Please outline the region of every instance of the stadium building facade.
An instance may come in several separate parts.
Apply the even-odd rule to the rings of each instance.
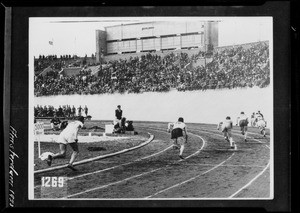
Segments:
[[[105,27],[105,30],[96,30],[96,61],[99,62],[102,57],[119,54],[120,55],[145,52],[154,52],[175,50],[196,48],[202,51],[210,50],[218,46],[218,21],[180,21],[176,22],[172,21],[153,21],[155,22],[150,22],[127,24]]]

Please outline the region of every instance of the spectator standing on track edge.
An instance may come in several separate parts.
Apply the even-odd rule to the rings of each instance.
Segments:
[[[81,116],[81,111],[82,109],[81,104],[78,109],[78,116]]]
[[[76,115],[76,109],[73,104],[72,111],[72,117],[74,118]]]
[[[87,117],[88,113],[88,108],[85,104],[85,108],[84,109],[86,117]]]
[[[121,127],[121,122],[123,111],[122,112],[121,107],[122,106],[118,105],[116,110],[115,111],[115,118],[116,120],[119,124]]]

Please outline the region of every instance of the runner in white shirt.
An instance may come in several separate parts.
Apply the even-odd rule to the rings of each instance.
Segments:
[[[256,125],[259,129],[261,133],[261,135],[262,133],[265,138],[266,136],[265,128],[266,126],[266,122],[263,117],[261,113],[256,113]]]
[[[168,133],[172,127],[171,135],[171,139],[173,139],[174,143],[174,147],[180,145],[180,150],[179,157],[182,159],[184,159],[182,155],[185,147],[185,145],[187,142],[187,137],[188,139],[187,132],[187,128],[185,122],[184,124],[184,120],[181,116],[176,123],[169,123],[168,126]]]
[[[251,116],[251,126],[254,127],[255,125],[255,112],[253,112]]]
[[[221,131],[222,131],[224,135],[224,139],[230,142],[230,146],[233,150],[236,146],[235,143],[232,138],[231,130],[233,127],[233,123],[230,117],[228,116],[227,116],[225,121],[220,122],[217,126],[218,131],[221,127]]]
[[[241,134],[244,135],[244,139],[245,143],[247,140],[247,128],[249,121],[249,120],[245,113],[243,111],[242,113],[241,111],[240,116],[239,118],[238,116],[237,123],[240,126],[241,130]]]
[[[74,162],[79,152],[78,147],[78,130],[83,127],[84,123],[84,117],[80,116],[77,121],[72,122],[68,124],[66,128],[61,132],[58,138],[57,143],[59,143],[60,152],[53,155],[49,155],[47,161],[48,165],[51,166],[52,162],[53,159],[60,158],[65,158],[66,154],[67,144],[69,144],[73,150],[70,161],[69,160],[68,168],[72,169],[73,171],[77,171],[76,170],[73,166],[73,162]]]

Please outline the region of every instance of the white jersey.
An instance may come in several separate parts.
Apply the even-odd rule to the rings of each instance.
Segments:
[[[79,121],[75,121],[70,123],[69,123],[65,129],[61,132],[58,138],[58,140],[57,142],[66,144],[67,143],[74,143],[76,138],[77,140],[78,130],[83,127],[83,123]]]
[[[227,129],[231,129],[232,127],[232,121],[230,120],[227,120],[223,121],[222,127]]]
[[[232,129],[232,125],[233,125],[231,120],[226,120],[224,121],[219,123],[218,126],[218,130],[220,126],[222,132],[226,130],[227,132],[227,130],[231,130]]]
[[[239,118],[239,120],[248,120],[248,116],[244,114],[241,114]]]
[[[178,121],[173,124],[173,129],[179,128],[183,130],[185,127],[186,129],[186,124],[182,122]]]

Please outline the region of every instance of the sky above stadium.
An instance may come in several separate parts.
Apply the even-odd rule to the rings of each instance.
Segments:
[[[62,55],[66,54],[82,56],[95,54],[96,50],[96,29],[104,30],[104,27],[123,24],[136,23],[150,21],[184,21],[191,20],[195,21],[212,20],[219,20],[219,46],[233,45],[259,41],[272,40],[272,21],[271,17],[188,17],[127,17],[123,17],[76,18],[58,18],[30,18],[29,23],[29,43],[30,57],[33,56],[37,57],[42,54],[47,55],[51,54]]]

